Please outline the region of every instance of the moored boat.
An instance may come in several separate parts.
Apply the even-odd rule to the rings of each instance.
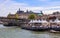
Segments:
[[[24,26],[22,26],[23,29],[33,30],[33,31],[45,31],[48,30],[48,26],[47,25],[48,25],[48,22],[44,20],[31,20],[28,24],[28,25],[24,25]],[[46,26],[47,26],[47,27]]]

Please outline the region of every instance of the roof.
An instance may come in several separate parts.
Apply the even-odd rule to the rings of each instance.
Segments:
[[[22,11],[19,9],[16,14],[40,14],[42,13],[38,13],[31,11],[25,11],[27,12]]]
[[[45,20],[32,20],[28,23],[49,23]]]

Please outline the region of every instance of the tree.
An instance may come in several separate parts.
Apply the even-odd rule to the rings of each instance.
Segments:
[[[16,18],[17,20],[18,18],[18,14],[15,14]]]
[[[35,14],[30,14],[28,18],[29,19],[35,19]]]

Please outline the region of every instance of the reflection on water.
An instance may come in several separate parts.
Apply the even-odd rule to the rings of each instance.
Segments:
[[[13,28],[0,28],[0,38],[60,38],[60,33],[56,33],[44,32],[37,32],[26,30],[21,29],[17,27]]]
[[[0,23],[0,28],[7,28],[5,27],[1,24]]]

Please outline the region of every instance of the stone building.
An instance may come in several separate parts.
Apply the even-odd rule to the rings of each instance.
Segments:
[[[11,18],[16,18],[16,16],[19,18],[24,19],[28,19],[28,18],[30,14],[34,14],[35,15],[35,19],[39,19],[39,17],[43,15],[42,10],[41,13],[36,13],[32,11],[28,11],[28,10],[25,12],[19,9],[16,13],[17,14],[8,14],[8,16],[6,17]]]
[[[14,14],[8,14],[7,18],[16,18],[16,15]]]

